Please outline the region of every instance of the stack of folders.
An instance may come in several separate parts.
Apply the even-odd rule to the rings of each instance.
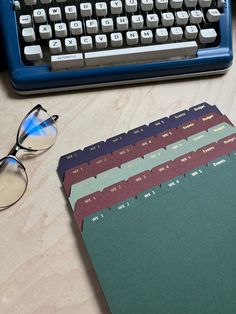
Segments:
[[[59,163],[58,172],[66,194],[74,212],[74,216],[111,312],[115,314],[236,314],[236,308],[236,129],[225,115],[215,106],[204,103],[189,109],[132,130],[86,148],[61,157]]]

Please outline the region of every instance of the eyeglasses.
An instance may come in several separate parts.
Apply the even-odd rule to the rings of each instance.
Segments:
[[[29,152],[33,152],[46,151],[56,142],[57,132],[56,122],[59,117],[58,115],[50,116],[47,112],[41,105],[37,105],[28,113],[21,123],[17,133],[16,143],[7,156],[1,159],[0,160],[0,210],[5,209],[11,206],[21,199],[27,188],[28,182],[28,178],[26,170],[23,164],[16,156],[19,150],[23,149]]]

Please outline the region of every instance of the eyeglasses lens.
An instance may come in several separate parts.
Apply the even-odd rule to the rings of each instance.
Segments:
[[[0,162],[0,208],[9,206],[13,204],[21,198],[25,191],[27,186],[28,181],[27,176],[24,169],[18,161],[10,157],[8,157]]]
[[[47,114],[43,109],[37,109],[31,113],[25,119],[22,123],[19,130],[18,135],[18,143],[23,147],[30,150],[44,150],[49,148],[55,143],[57,135],[57,130],[56,125],[54,119]]]

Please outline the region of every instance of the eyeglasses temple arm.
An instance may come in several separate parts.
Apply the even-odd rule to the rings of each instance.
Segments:
[[[55,122],[59,119],[59,115],[52,115],[52,117]]]

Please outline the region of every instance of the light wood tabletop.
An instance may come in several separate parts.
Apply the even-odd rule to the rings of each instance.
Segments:
[[[236,62],[230,71],[222,76],[208,77],[113,88],[23,97],[15,94],[10,85],[6,71],[0,74],[0,158],[7,154],[15,142],[16,133],[21,120],[30,109],[38,103],[43,105],[50,114],[58,114],[60,117],[57,124],[59,132],[56,144],[49,150],[40,156],[28,157],[21,155],[29,177],[28,189],[22,199],[15,205],[4,211],[0,212],[0,313],[19,314],[72,314],[76,313],[87,314],[109,313],[90,260],[83,245],[81,237],[72,218],[71,211],[66,202],[56,170],[60,156],[147,123],[195,105],[205,101],[216,106],[230,118],[232,122],[236,124]],[[234,47],[236,47],[236,15],[233,19],[233,33]]]

